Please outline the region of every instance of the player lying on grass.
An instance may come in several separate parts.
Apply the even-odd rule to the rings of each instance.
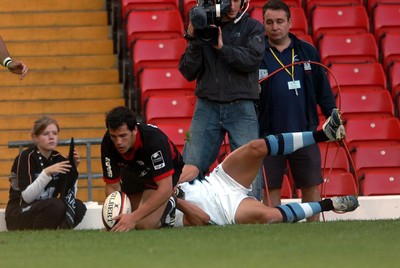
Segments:
[[[185,194],[184,199],[178,198],[177,211],[175,226],[183,226],[213,224],[219,225],[234,224],[244,224],[294,222],[304,219],[324,211],[354,211],[358,206],[358,199],[354,196],[335,197],[318,202],[298,203],[283,205],[273,208],[266,206],[255,199],[248,196],[249,189],[260,167],[265,156],[270,155],[288,154],[298,149],[318,142],[333,141],[338,141],[344,138],[345,134],[338,109],[334,109],[331,115],[323,125],[323,130],[308,132],[288,133],[268,136],[263,139],[254,140],[232,152],[206,179],[180,183],[179,187]]]

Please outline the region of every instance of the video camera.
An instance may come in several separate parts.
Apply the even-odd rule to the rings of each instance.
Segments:
[[[197,0],[197,6],[195,6],[189,11],[189,15],[190,21],[194,28],[196,33],[196,42],[199,44],[207,44],[214,45],[218,44],[218,29],[217,27],[221,25],[221,15],[229,12],[230,8],[230,0]]]

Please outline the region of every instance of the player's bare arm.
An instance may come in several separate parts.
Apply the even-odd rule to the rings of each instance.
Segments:
[[[11,72],[15,74],[21,75],[20,77],[21,81],[26,75],[28,71],[27,67],[23,62],[14,60],[12,59],[10,54],[1,36],[0,37],[0,63],[5,67]]]
[[[119,183],[110,184],[112,183],[107,183],[105,187],[105,193],[106,197],[110,195],[112,192],[116,191],[120,191],[121,189],[120,183],[118,182]]]
[[[199,169],[196,166],[188,164],[185,164],[182,170],[182,172],[179,179],[179,183],[188,182],[192,181],[193,180],[197,177],[199,173]]]
[[[157,182],[158,188],[157,190],[148,190],[144,191],[139,206],[136,210],[129,214],[124,214],[119,216],[119,220],[118,224],[111,229],[111,231],[128,231],[134,229],[154,229],[159,228],[160,220],[166,204],[169,198],[173,193],[172,180],[172,176],[169,176]]]

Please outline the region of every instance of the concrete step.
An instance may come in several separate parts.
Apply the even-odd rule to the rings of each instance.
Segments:
[[[50,70],[36,70],[29,72],[24,80],[19,80],[16,76],[12,76],[7,72],[0,72],[0,76],[1,86],[48,86],[71,85],[100,84],[119,84],[119,79],[118,70],[114,69],[88,69],[86,70],[67,70],[63,71],[57,70],[54,71]]]
[[[94,114],[85,115],[77,114],[48,114],[57,120],[59,124],[61,129],[72,129],[95,128],[100,128],[104,127],[104,121],[105,113],[96,113]],[[33,122],[44,114],[39,115],[22,115],[0,116],[0,131],[18,130],[21,131],[30,131],[33,125]],[[25,138],[29,139],[30,135]],[[1,152],[0,157],[1,159]]]
[[[5,101],[43,100],[71,99],[106,99],[123,98],[122,87],[118,84],[97,84],[95,85],[65,85],[33,86],[29,87],[25,86],[8,86],[0,87],[0,100]],[[0,130],[1,128],[2,118],[0,114]]]
[[[124,105],[124,100],[119,98],[119,99],[91,100],[55,100],[33,101],[35,102],[28,101],[0,102],[0,114],[5,116],[14,115],[27,115],[50,114],[85,114],[82,116],[90,116],[90,114],[103,113],[115,107],[115,106]]]
[[[30,71],[35,70],[66,70],[73,69],[71,70],[86,69],[107,69],[118,68],[118,63],[117,56],[112,54],[106,54],[102,55],[81,55],[59,56],[34,56],[36,57],[25,56],[22,58],[23,62],[27,65]],[[0,71],[8,72],[5,69],[1,69]]]
[[[106,4],[106,0],[81,0],[77,1],[43,0],[2,0],[0,7],[0,12],[17,12],[52,11],[63,11],[67,10],[71,11],[84,10],[105,10]]]
[[[31,42],[36,41],[71,40],[92,40],[107,39],[111,38],[111,32],[110,27],[106,26],[87,26],[65,27],[56,27],[52,26],[44,27],[8,28],[2,28],[1,31],[2,38],[7,42],[14,41],[22,41]]]
[[[106,26],[108,22],[107,12],[102,10],[100,11],[80,11],[72,12],[68,11],[54,12],[20,12],[0,13],[0,28],[12,28],[27,27],[31,28],[38,27],[47,27],[52,26],[56,27],[65,26]],[[58,2],[64,2],[63,0]]]
[[[105,131],[104,126],[103,128],[83,129],[63,129],[59,134],[59,139],[69,139],[73,137],[77,139],[90,138],[102,138]],[[30,130],[22,131],[4,131],[0,132],[0,145],[8,146],[9,141],[23,141],[30,140]],[[15,157],[16,155],[11,156]]]
[[[80,40],[76,41],[72,40],[68,41],[48,41],[26,42],[8,42],[7,45],[9,51],[14,58],[21,58],[25,56],[58,56],[81,55],[99,55],[106,54],[108,55],[113,54],[113,42],[110,38],[109,40]]]

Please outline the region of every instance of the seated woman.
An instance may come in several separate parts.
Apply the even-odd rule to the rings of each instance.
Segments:
[[[82,220],[86,212],[86,207],[82,201],[75,199],[74,193],[75,185],[78,175],[76,168],[79,162],[79,155],[74,149],[73,156],[69,156],[74,163],[70,163],[70,161],[55,150],[58,142],[59,125],[55,119],[45,116],[43,116],[34,123],[31,135],[35,145],[23,151],[16,157],[11,171],[10,182],[9,200],[6,209],[6,214],[5,219],[8,230],[45,229],[72,228],[78,225]]]

